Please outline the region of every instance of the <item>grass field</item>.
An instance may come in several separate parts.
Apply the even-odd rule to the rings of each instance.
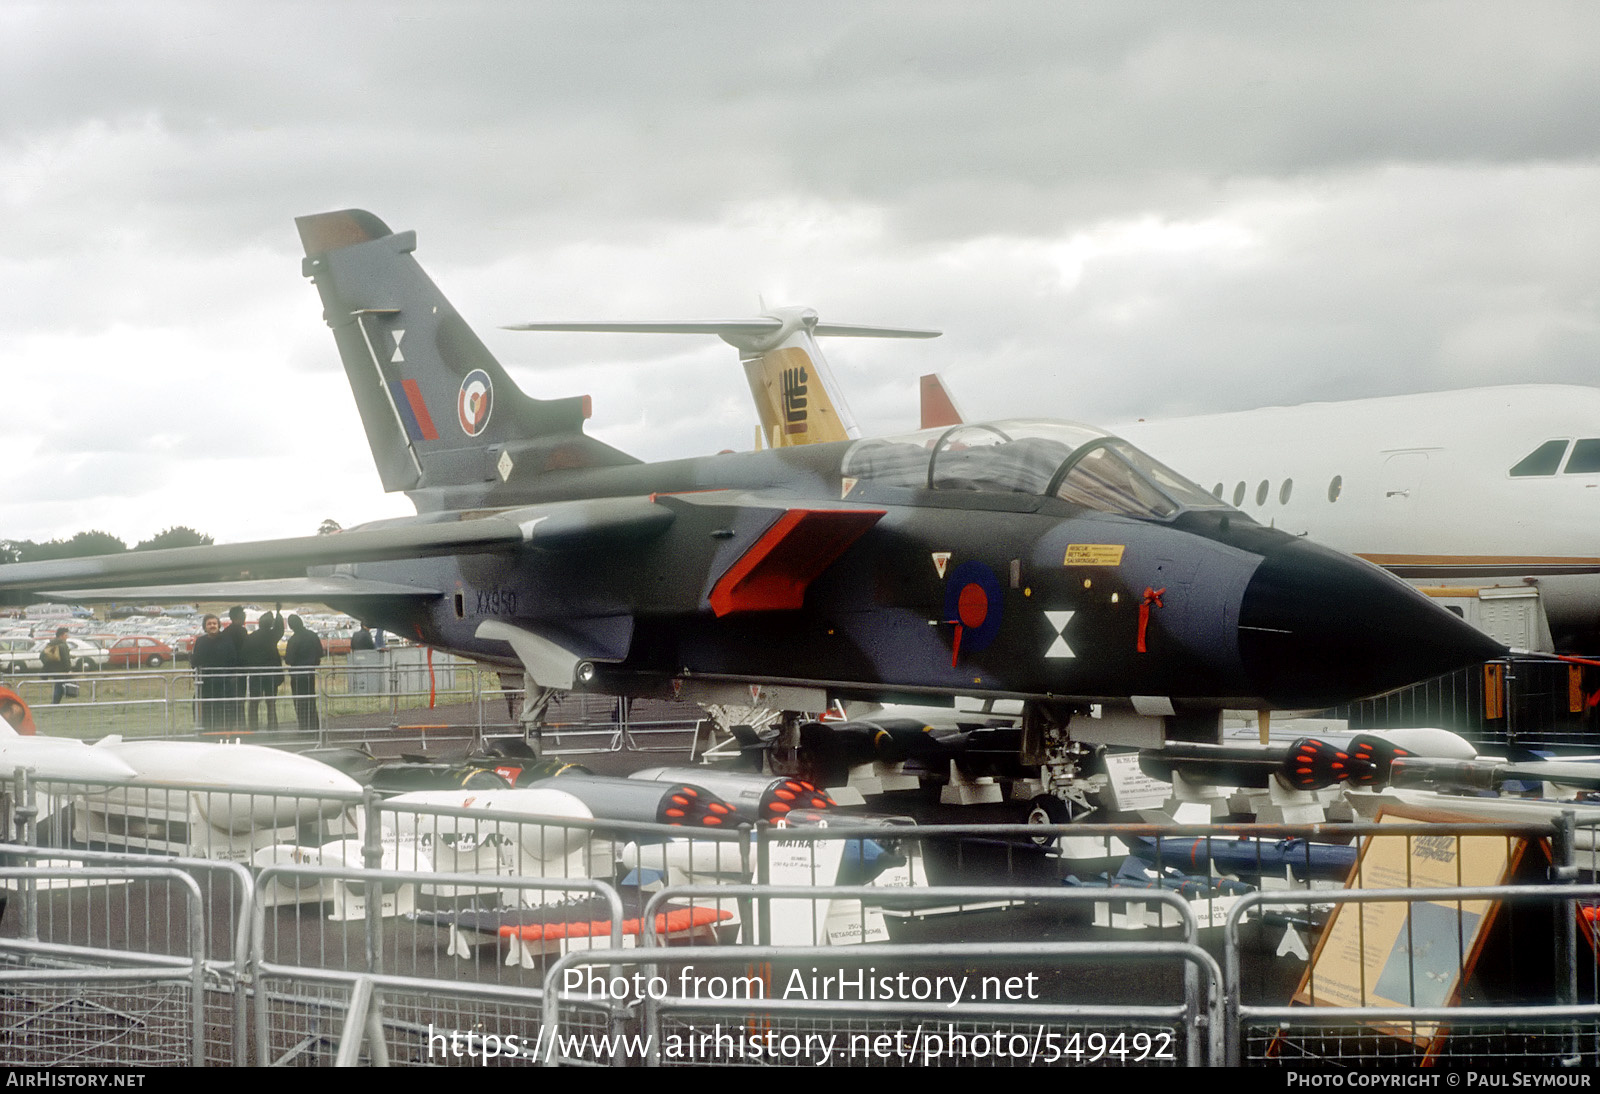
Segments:
[[[186,668],[168,668],[119,672],[88,672],[70,677],[79,694],[52,705],[54,679],[35,674],[14,675],[4,679],[31,707],[36,725],[42,734],[94,740],[113,734],[132,736],[190,736],[198,730],[194,672]],[[335,656],[318,671],[319,704],[324,721],[424,709],[431,705],[427,673],[412,667],[350,666],[344,656]],[[439,705],[477,703],[481,696],[492,700],[491,717],[503,718],[505,709],[497,674],[471,663],[435,656],[433,701]],[[292,727],[296,717],[286,681],[277,691],[278,722]]]

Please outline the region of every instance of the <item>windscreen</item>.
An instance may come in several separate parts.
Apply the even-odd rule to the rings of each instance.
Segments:
[[[1055,496],[1086,508],[1144,518],[1167,519],[1182,509],[1228,509],[1228,505],[1126,442],[1092,427],[1076,423],[1044,420],[1012,420],[974,424],[858,442],[846,455],[841,471],[844,476],[882,485],[935,490]]]

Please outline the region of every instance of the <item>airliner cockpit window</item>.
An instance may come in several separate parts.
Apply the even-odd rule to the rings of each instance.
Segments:
[[[1513,466],[1508,473],[1513,477],[1525,477],[1554,475],[1560,466],[1562,456],[1566,450],[1569,441],[1563,439],[1546,441]]]
[[[1563,472],[1567,474],[1592,473],[1600,472],[1600,439],[1588,438],[1575,441]]]
[[[1085,507],[1132,516],[1165,519],[1184,509],[1226,509],[1226,504],[1125,441],[1088,426],[1067,422],[1040,420],[1007,420],[858,442],[846,455],[841,468],[844,477],[882,485],[946,491],[965,491],[1053,496]]]

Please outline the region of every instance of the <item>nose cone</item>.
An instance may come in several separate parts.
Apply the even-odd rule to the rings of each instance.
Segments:
[[[1393,576],[1365,562],[1302,540],[1290,539],[1266,553],[1244,593],[1239,624],[1241,660],[1256,693],[1282,708],[1322,708],[1388,692],[1453,670],[1505,655],[1507,649]]]

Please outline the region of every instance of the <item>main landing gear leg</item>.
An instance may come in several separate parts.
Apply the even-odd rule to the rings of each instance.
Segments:
[[[536,758],[542,756],[542,734],[549,706],[556,692],[552,689],[529,683],[524,673],[501,670],[497,673],[506,704],[508,720],[520,728],[524,742]]]
[[[1038,765],[1039,774],[1026,816],[1026,823],[1043,826],[1066,824],[1080,819],[1095,809],[1088,796],[1089,785],[1082,774],[1092,750],[1071,738],[1068,728],[1074,713],[1069,706],[1031,701],[1024,706],[1021,758],[1024,765]],[[1034,841],[1043,846],[1052,846],[1056,840],[1055,835],[1042,835]]]
[[[527,744],[537,758],[542,752],[542,732],[550,702],[558,691],[570,690],[578,683],[587,683],[593,676],[593,664],[543,636],[498,620],[483,620],[474,632],[478,638],[507,642],[524,668],[525,697],[519,721]]]
[[[525,742],[532,751],[535,758],[542,758],[542,733],[545,726],[548,708],[556,693],[555,689],[530,684],[526,689],[519,722]]]

